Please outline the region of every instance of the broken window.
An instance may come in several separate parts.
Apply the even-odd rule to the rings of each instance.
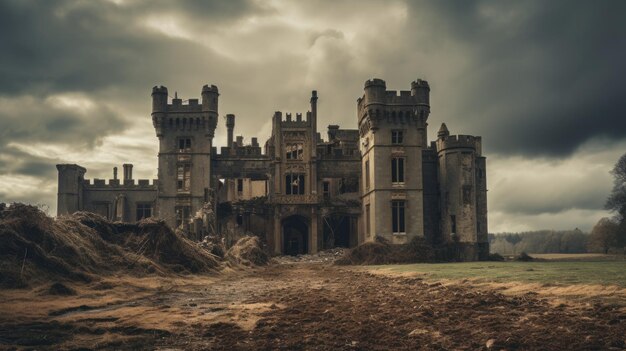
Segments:
[[[392,203],[392,230],[393,234],[405,234],[405,200],[393,200]]]
[[[179,151],[180,153],[184,153],[191,152],[191,139],[189,138],[179,138],[178,141],[178,145]]]
[[[305,178],[304,174],[285,174],[286,182],[286,195],[300,195],[304,194],[304,182]]]
[[[325,199],[331,198],[330,197],[330,184],[328,181],[324,181],[323,184],[323,195]]]
[[[175,207],[176,217],[176,227],[180,226],[184,223],[188,222],[190,215],[191,210],[190,206],[177,206]]]
[[[366,160],[365,163],[365,172],[364,170],[365,176],[365,186],[366,190],[368,190],[370,185],[370,173],[369,160]]]
[[[395,157],[391,159],[392,163],[392,183],[404,183],[404,161],[405,159],[401,157]]]
[[[464,205],[470,205],[472,201],[471,197],[472,191],[472,187],[469,185],[464,185],[462,189],[463,199],[463,201],[462,199]]]
[[[370,205],[368,204],[365,206],[366,210],[366,232],[367,236],[370,236],[371,232],[370,217],[371,216],[370,211]]]
[[[396,145],[404,143],[403,142],[403,131],[399,130],[395,130],[391,132],[392,134],[392,144]]]
[[[190,191],[190,179],[191,179],[190,175],[191,165],[189,164],[179,164],[177,168],[177,190],[180,192]]]
[[[243,179],[237,179],[237,192],[242,193],[243,191]]]
[[[138,221],[142,219],[151,217],[152,215],[152,204],[140,203],[136,205],[136,220]]]
[[[455,215],[451,215],[450,217],[451,221],[451,232],[452,234],[456,234],[457,230],[456,220],[456,216]]]
[[[291,160],[301,160],[303,157],[303,144],[299,143],[297,144],[287,144],[286,147],[286,159]]]
[[[237,214],[236,219],[236,221],[237,225],[242,226],[243,224],[243,216],[241,214]]]

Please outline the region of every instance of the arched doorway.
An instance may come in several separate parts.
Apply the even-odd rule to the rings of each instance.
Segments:
[[[294,215],[283,220],[282,231],[283,229],[283,242],[284,254],[291,255],[306,254],[308,251],[308,236],[309,230],[307,222],[307,219],[301,216]]]

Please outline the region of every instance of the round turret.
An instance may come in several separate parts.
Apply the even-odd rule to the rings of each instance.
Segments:
[[[411,94],[416,97],[418,103],[421,104],[429,105],[429,99],[430,89],[429,85],[427,81],[421,79],[417,79],[417,80],[411,83]]]
[[[162,86],[154,86],[152,92],[153,105],[152,109],[153,113],[156,112],[165,112],[167,109],[168,95],[168,91],[166,87]]]
[[[219,94],[217,86],[213,85],[209,86],[210,85],[204,85],[202,89],[202,111],[209,111],[217,113],[218,111],[218,100]]]
[[[365,104],[380,103],[384,103],[385,99],[386,84],[384,80],[376,78],[365,81],[364,88]]]

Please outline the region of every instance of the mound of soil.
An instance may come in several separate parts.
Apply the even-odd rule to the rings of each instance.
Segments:
[[[434,253],[431,247],[427,245],[422,238],[415,238],[407,244],[392,244],[387,240],[382,237],[377,236],[373,242],[366,242],[350,250],[341,258],[335,261],[335,264],[342,265],[371,265],[394,264],[411,263],[430,262],[434,262]]]
[[[192,242],[172,231],[164,222],[151,219],[144,220],[135,224],[113,223],[96,214],[85,212],[78,212],[72,215],[59,217],[55,220],[33,206],[21,204],[14,204],[0,211],[0,287],[11,288],[18,288],[45,281],[71,280],[89,282],[93,275],[108,274],[121,271],[138,275],[149,273],[167,274],[174,272],[184,273],[189,272],[194,273],[215,271],[220,263]]]
[[[228,251],[225,256],[228,261],[235,264],[239,264],[247,266],[260,266],[267,265],[270,261],[270,259],[266,252],[263,250],[261,240],[255,236],[247,236],[238,240]]]
[[[56,282],[51,285],[47,291],[47,294],[52,295],[65,296],[69,296],[76,295],[76,291],[62,283],[58,282]]]

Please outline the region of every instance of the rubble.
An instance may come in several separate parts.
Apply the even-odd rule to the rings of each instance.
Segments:
[[[294,256],[278,256],[273,258],[274,261],[279,264],[304,263],[333,263],[338,259],[344,256],[349,249],[343,248],[335,248],[322,251],[315,254],[306,254]]]

